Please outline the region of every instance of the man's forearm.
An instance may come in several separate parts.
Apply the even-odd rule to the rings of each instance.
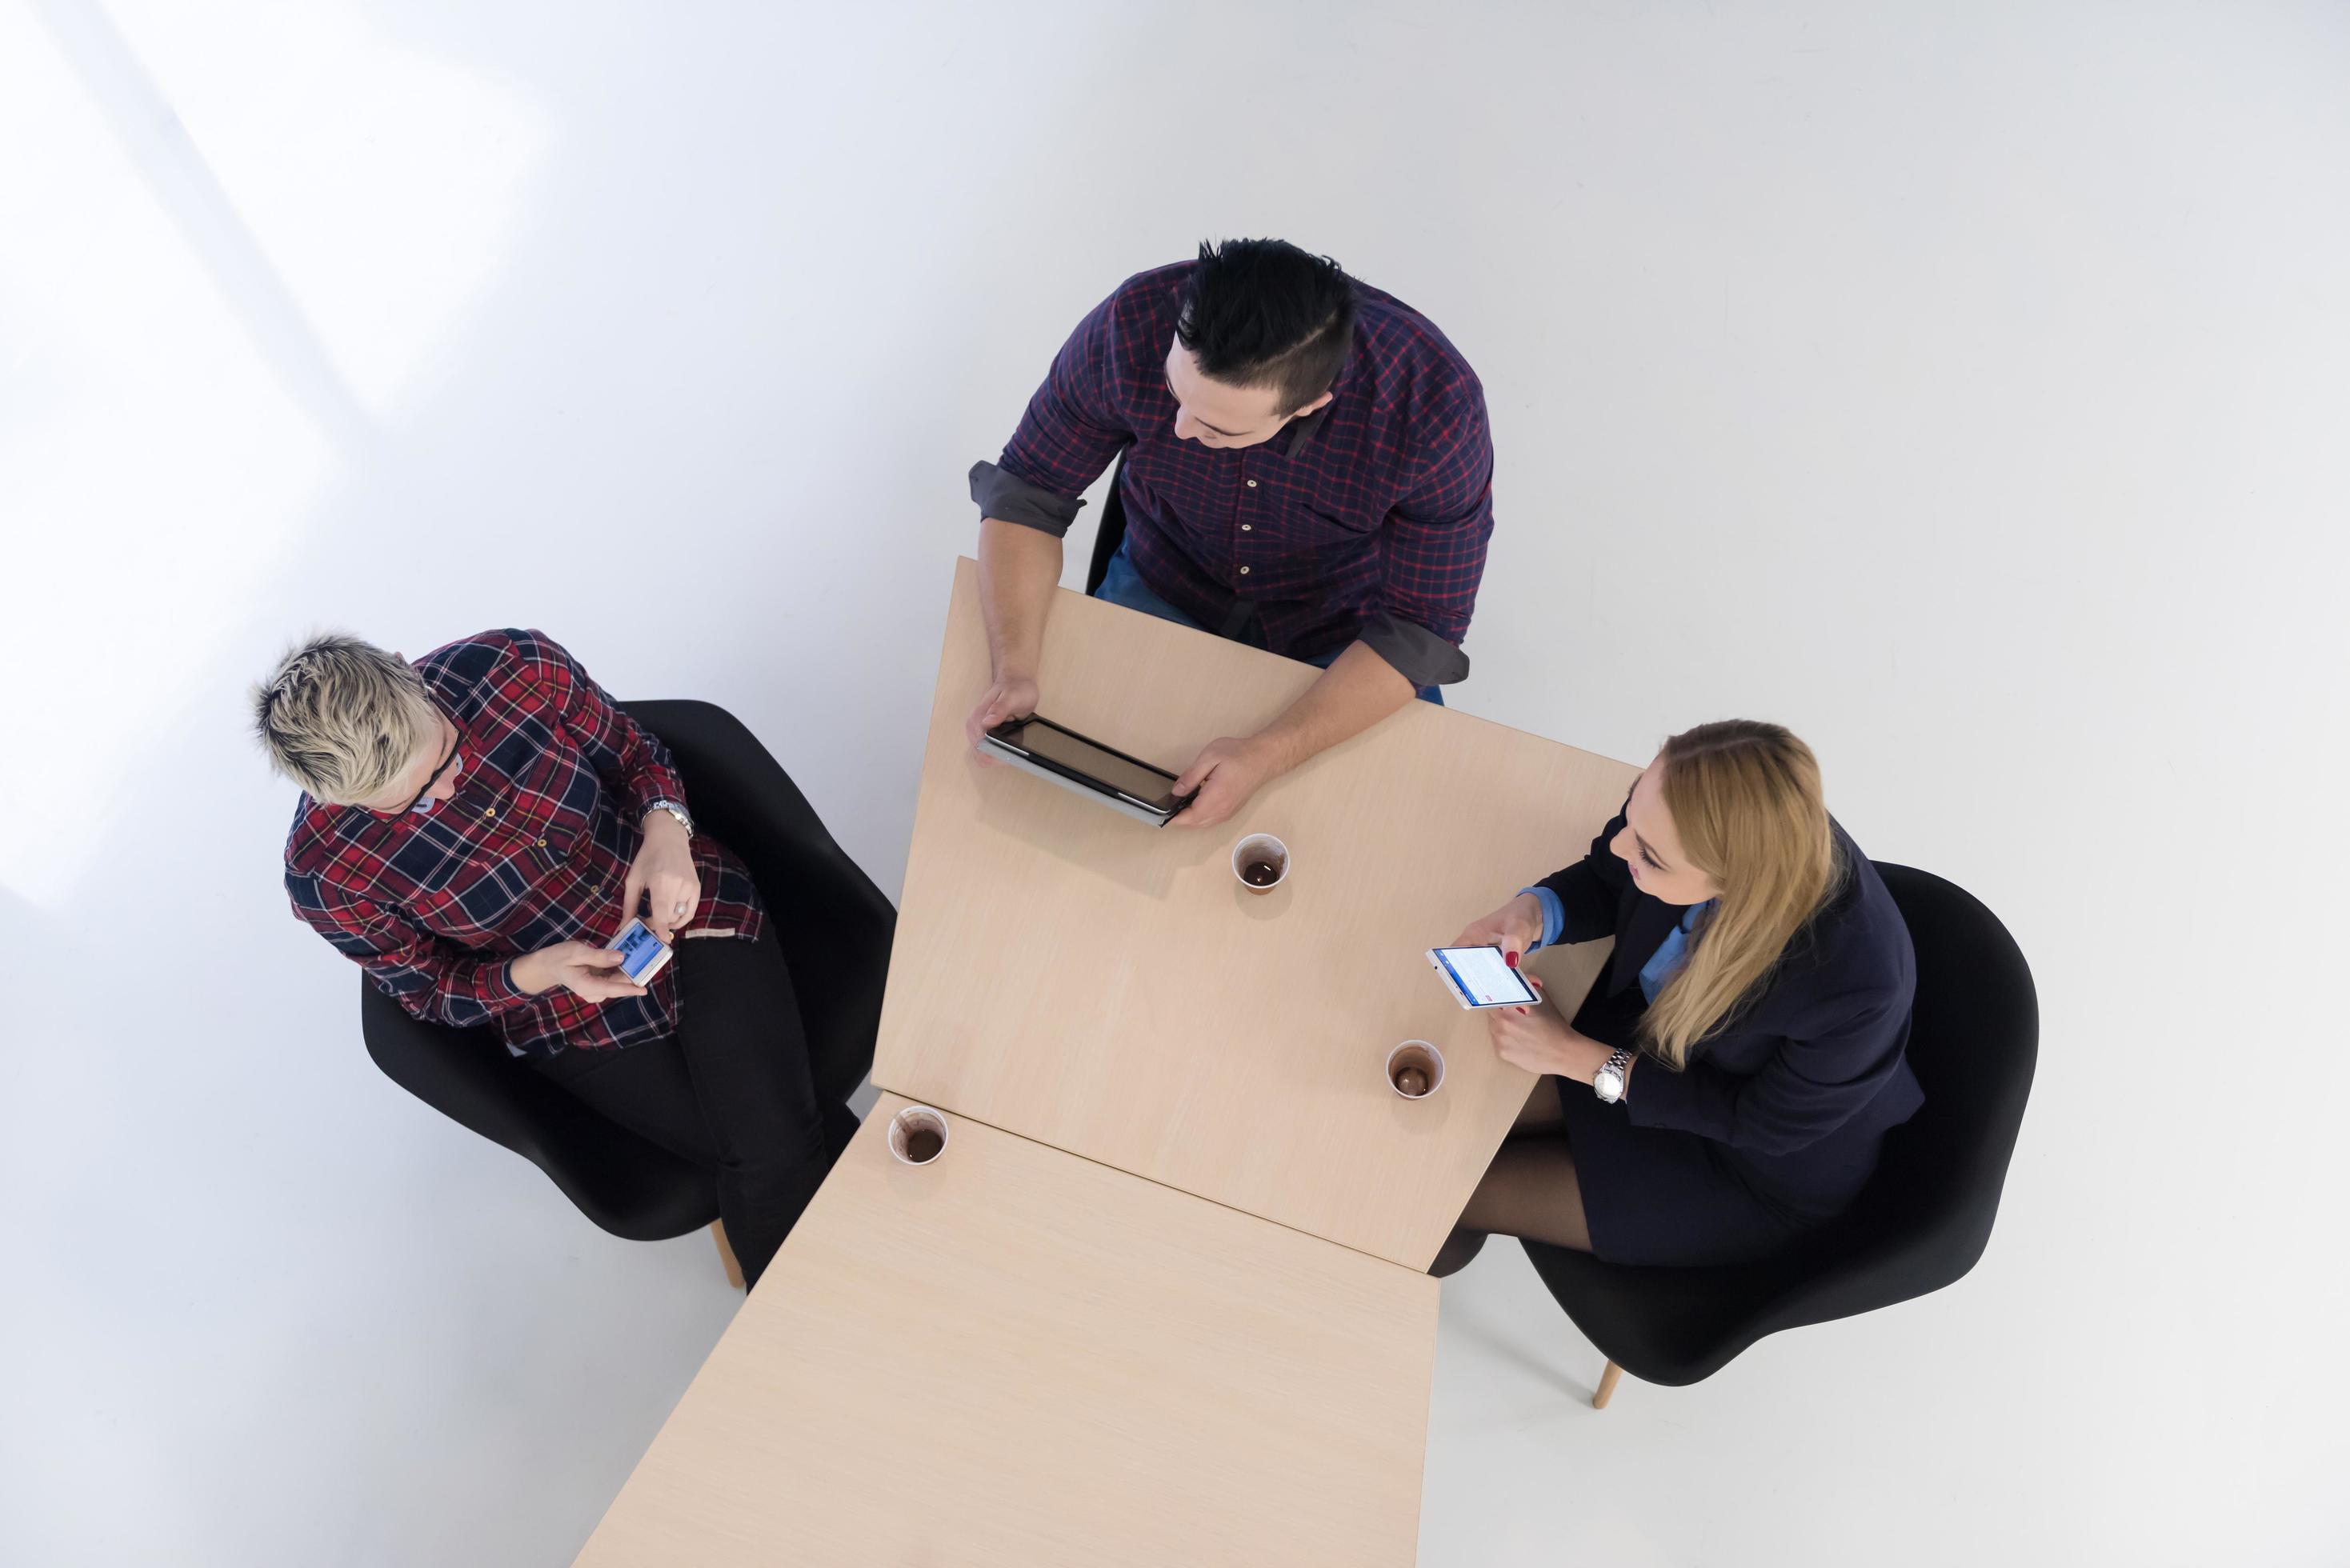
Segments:
[[[994,678],[1035,678],[1045,618],[1063,567],[1063,549],[1061,538],[1040,530],[993,518],[983,519],[979,550],[979,590]]]
[[[1416,687],[1370,647],[1359,642],[1347,649],[1316,682],[1255,738],[1274,748],[1280,770],[1284,771],[1372,726],[1415,698]]]

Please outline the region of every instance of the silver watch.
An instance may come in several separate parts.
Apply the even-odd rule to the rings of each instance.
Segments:
[[[682,805],[675,802],[664,799],[654,801],[648,809],[647,815],[655,810],[665,812],[678,822],[691,836],[694,831],[694,826],[691,819]]]
[[[1603,1103],[1615,1104],[1623,1098],[1626,1081],[1626,1074],[1634,1054],[1630,1049],[1617,1048],[1596,1072],[1593,1085],[1597,1098]]]

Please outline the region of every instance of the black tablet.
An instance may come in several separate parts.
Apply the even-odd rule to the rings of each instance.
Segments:
[[[1176,775],[1077,733],[1040,716],[1033,715],[1000,725],[984,734],[983,744],[1001,761],[1076,792],[1151,826],[1161,826],[1189,804],[1191,797],[1175,795]]]

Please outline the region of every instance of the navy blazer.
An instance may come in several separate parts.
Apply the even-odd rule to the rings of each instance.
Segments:
[[[1650,1056],[1630,1073],[1623,1106],[1632,1126],[1695,1134],[1722,1145],[1726,1161],[1759,1196],[1800,1221],[1824,1219],[1846,1207],[1873,1171],[1884,1131],[1910,1118],[1923,1103],[1923,1093],[1905,1057],[1915,985],[1915,953],[1903,919],[1872,864],[1832,821],[1842,881],[1725,1028],[1694,1044],[1683,1072]],[[1642,891],[1607,846],[1626,825],[1620,811],[1581,861],[1544,880],[1563,905],[1565,942],[1616,938],[1615,952],[1574,1019],[1579,1031],[1612,1045],[1638,1047],[1638,1024],[1648,1003],[1638,984],[1639,971],[1686,912]]]

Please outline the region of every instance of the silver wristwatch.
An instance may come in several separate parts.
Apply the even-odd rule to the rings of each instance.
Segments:
[[[1629,1049],[1617,1048],[1596,1072],[1593,1085],[1597,1098],[1604,1103],[1614,1104],[1621,1100],[1624,1095],[1627,1071],[1635,1054]]]
[[[691,836],[694,831],[694,826],[691,819],[683,806],[676,802],[663,799],[654,801],[648,809],[647,815],[655,810],[665,812],[678,822]]]

